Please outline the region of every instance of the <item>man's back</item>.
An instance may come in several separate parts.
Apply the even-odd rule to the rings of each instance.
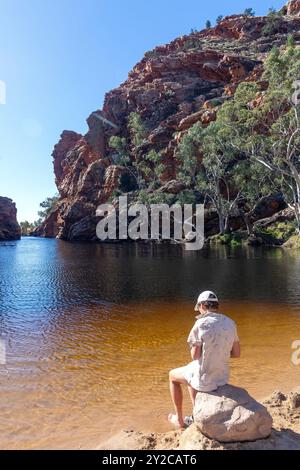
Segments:
[[[213,312],[209,312],[203,316],[199,316],[189,336],[188,341],[191,345],[197,345],[201,346],[201,356],[198,362],[198,365],[194,364],[194,372],[191,385],[197,390],[204,391],[211,391],[227,383],[229,379],[229,360],[234,342],[239,341],[237,334],[236,326],[235,322],[225,315]]]

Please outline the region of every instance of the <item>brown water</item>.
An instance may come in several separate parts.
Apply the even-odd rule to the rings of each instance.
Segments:
[[[167,375],[169,369],[190,362],[185,340],[194,320],[193,304],[199,290],[207,288],[215,289],[223,300],[222,311],[237,321],[242,347],[242,359],[232,361],[231,382],[246,388],[259,399],[277,389],[288,390],[300,384],[300,367],[291,363],[291,343],[300,337],[300,257],[277,250],[236,250],[220,249],[187,254],[180,249],[163,247],[74,245],[53,240],[25,240],[0,247],[0,327],[7,346],[7,364],[0,367],[0,449],[73,448],[92,448],[121,428],[133,428],[146,431],[164,431],[169,429],[165,416],[172,409],[169,397]],[[186,412],[190,411],[186,396]]]

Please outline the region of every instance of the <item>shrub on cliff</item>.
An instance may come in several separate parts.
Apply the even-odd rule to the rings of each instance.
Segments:
[[[46,219],[49,215],[56,207],[59,200],[59,195],[57,194],[52,197],[48,197],[43,201],[40,203],[40,207],[44,210],[40,210],[38,213],[38,215],[42,220],[42,221]]]
[[[147,181],[148,189],[157,189],[160,185],[160,179],[165,169],[160,152],[155,151],[155,149],[150,150],[148,153],[144,154],[140,153],[140,148],[147,134],[146,126],[138,113],[131,113],[128,120],[128,130],[130,134],[130,140],[120,136],[112,136],[109,141],[109,146],[117,151],[112,155],[112,159],[115,164],[126,167],[127,170],[131,177],[135,179],[138,190],[145,189]],[[120,186],[122,186],[122,181],[120,181]]]
[[[128,128],[130,132],[132,141],[135,147],[139,147],[142,143],[144,139],[146,136],[146,128],[141,117],[138,113],[134,112],[133,112],[129,115],[128,124]]]
[[[281,15],[275,10],[270,9],[266,19],[266,22],[262,29],[262,35],[265,36],[271,36],[276,34],[280,31],[281,23]]]
[[[255,10],[254,12],[253,8],[246,8],[244,11],[243,15],[249,17],[254,17],[255,15]]]

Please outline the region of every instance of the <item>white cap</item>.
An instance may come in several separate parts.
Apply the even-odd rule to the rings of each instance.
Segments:
[[[196,303],[194,311],[198,311],[199,307],[200,304],[204,302],[210,301],[211,302],[218,302],[218,298],[217,298],[216,294],[211,291],[203,291],[199,296],[197,300],[197,305]]]

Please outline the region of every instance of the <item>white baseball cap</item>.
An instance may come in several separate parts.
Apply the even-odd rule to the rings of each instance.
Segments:
[[[203,291],[199,296],[197,300],[197,302],[195,306],[195,311],[198,311],[199,307],[200,304],[204,302],[210,301],[211,302],[218,302],[218,298],[217,298],[216,294],[211,291]]]

